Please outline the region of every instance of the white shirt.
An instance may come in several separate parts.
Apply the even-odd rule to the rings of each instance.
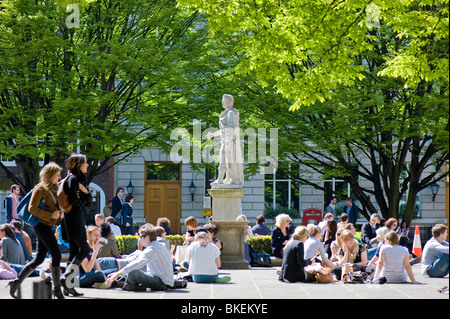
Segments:
[[[408,277],[407,273],[404,267],[404,258],[409,255],[407,248],[399,245],[390,245],[384,244],[380,250],[380,255],[383,254],[385,255],[385,261],[382,269],[381,270],[380,277],[385,277],[388,283],[391,282],[395,282],[399,283],[406,282]]]
[[[122,235],[120,227],[114,224],[110,224],[110,226],[111,230],[114,235],[120,236]]]
[[[304,259],[307,260],[313,258],[315,258],[318,253],[320,253],[323,262],[324,261],[328,260],[328,257],[323,246],[323,243],[318,239],[314,237],[310,237],[305,241],[304,246]]]
[[[166,248],[164,244],[158,243],[157,241],[153,241],[141,252],[137,254],[137,258],[125,266],[121,271],[125,275],[134,270],[140,270],[143,266],[147,265],[147,273],[160,278],[162,282],[166,285],[173,286],[174,281],[173,274],[173,269],[172,258],[170,254]]]
[[[201,247],[199,243],[194,241],[190,246],[189,244],[188,252],[190,256],[189,274],[194,275],[216,275],[219,271],[215,262],[215,259],[220,256],[220,250],[217,246],[212,243],[210,243],[205,246]]]

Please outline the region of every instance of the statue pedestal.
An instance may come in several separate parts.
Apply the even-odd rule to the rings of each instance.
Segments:
[[[247,222],[225,221],[212,221],[217,226],[219,231],[218,236],[223,243],[223,249],[220,256],[221,260],[221,269],[248,269],[249,265],[248,261],[244,259],[244,254],[245,250],[244,245],[244,227],[248,224]]]
[[[245,250],[244,245],[244,229],[248,222],[237,222],[236,217],[242,214],[241,203],[241,199],[245,192],[242,188],[236,189],[219,189],[215,188],[208,191],[212,198],[212,216],[213,222],[218,228],[218,238],[220,238],[223,243],[223,249],[221,253],[221,269],[248,269],[249,264],[244,258],[244,254]]]
[[[237,189],[209,189],[208,192],[212,198],[212,214],[213,222],[220,221],[235,221],[238,216],[242,214],[241,199],[246,191],[241,188]]]

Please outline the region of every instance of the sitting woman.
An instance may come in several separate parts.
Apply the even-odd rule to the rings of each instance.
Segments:
[[[286,245],[283,256],[283,261],[279,277],[279,280],[282,281],[291,283],[298,282],[310,282],[312,278],[308,276],[304,269],[306,266],[311,264],[311,260],[304,260],[304,244],[307,239],[309,235],[309,232],[305,226],[296,227],[295,231],[292,237]]]
[[[339,260],[338,255],[339,248],[342,246],[342,232],[345,231],[341,228],[339,228],[336,233],[336,239],[331,243],[330,247],[332,255],[330,258],[330,261],[335,262]]]
[[[385,242],[380,251],[380,256],[377,265],[373,281],[375,283],[406,283],[408,276],[413,284],[420,284],[421,283],[415,280],[409,261],[409,253],[407,248],[399,245],[399,241],[398,234],[394,231],[389,231],[385,237]]]
[[[209,234],[206,232],[199,232],[194,236],[194,241],[190,244],[188,249],[189,261],[189,273],[192,277],[193,281],[197,283],[228,282],[232,279],[229,276],[219,277],[219,269],[221,265],[220,256],[220,250],[212,241]]]
[[[82,261],[80,269],[80,287],[84,288],[88,288],[92,287],[97,288],[109,288],[111,284],[107,284],[105,275],[117,271],[117,269],[109,269],[104,272],[101,268],[97,257],[99,250],[101,246],[99,242],[100,236],[101,236],[99,228],[95,226],[89,226],[86,231],[87,235],[88,244],[91,250],[88,256]]]
[[[99,240],[100,248],[98,253],[98,257],[100,258],[105,257],[110,257],[121,258],[117,243],[116,242],[113,238],[113,234],[109,223],[105,222],[103,222],[99,227],[101,235],[101,237]]]
[[[348,230],[344,230],[342,233],[342,245],[338,252],[338,266],[334,267],[332,271],[335,275],[337,280],[341,280],[342,274],[342,266],[347,265],[352,265],[354,271],[364,271],[367,263],[367,251],[364,244],[359,243],[354,237],[352,231]]]
[[[320,240],[321,236],[321,228],[313,224],[308,224],[307,228],[309,232],[310,236],[305,242],[304,247],[304,258],[307,260],[315,258],[320,255],[320,261],[323,267],[327,267],[331,269],[336,266],[329,260],[324,248],[323,244]]]
[[[274,256],[279,258],[283,258],[283,254],[284,248],[290,238],[291,234],[290,227],[291,218],[286,214],[280,214],[276,216],[276,224],[275,222],[276,227],[272,231],[271,236],[271,240],[272,252]]]
[[[10,266],[4,261],[0,259],[0,280],[4,279],[11,280],[17,278],[17,273],[15,269]]]

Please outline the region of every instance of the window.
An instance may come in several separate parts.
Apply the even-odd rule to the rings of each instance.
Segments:
[[[288,214],[292,218],[298,218],[300,209],[300,187],[296,187],[293,181],[285,174],[283,170],[279,168],[272,174],[265,174],[264,192],[265,196],[265,216],[269,218],[273,218],[282,213]]]
[[[146,163],[146,181],[179,181],[181,178],[180,164],[175,164],[171,163]]]

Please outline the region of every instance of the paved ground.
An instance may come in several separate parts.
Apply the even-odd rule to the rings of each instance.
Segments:
[[[193,300],[197,299],[208,300],[229,299],[238,300],[249,299],[256,300],[279,299],[445,299],[449,300],[449,295],[440,293],[436,290],[445,286],[449,286],[449,275],[442,279],[429,278],[421,275],[421,265],[417,264],[412,267],[417,280],[423,282],[423,285],[414,285],[410,283],[400,284],[371,285],[367,284],[345,284],[341,282],[326,284],[299,283],[291,284],[278,281],[276,273],[278,267],[264,268],[253,268],[246,270],[220,270],[221,275],[231,275],[232,281],[226,284],[203,284],[189,283],[186,289],[169,290],[164,292],[132,292],[124,291],[118,288],[103,289],[85,288],[76,288],[85,294],[80,298],[69,297],[72,299],[154,299],[159,300],[164,299]],[[22,286],[22,299],[33,299],[32,284],[41,279],[35,277],[26,279]],[[7,281],[0,281],[0,299],[11,299],[8,289],[2,288],[7,285]]]

